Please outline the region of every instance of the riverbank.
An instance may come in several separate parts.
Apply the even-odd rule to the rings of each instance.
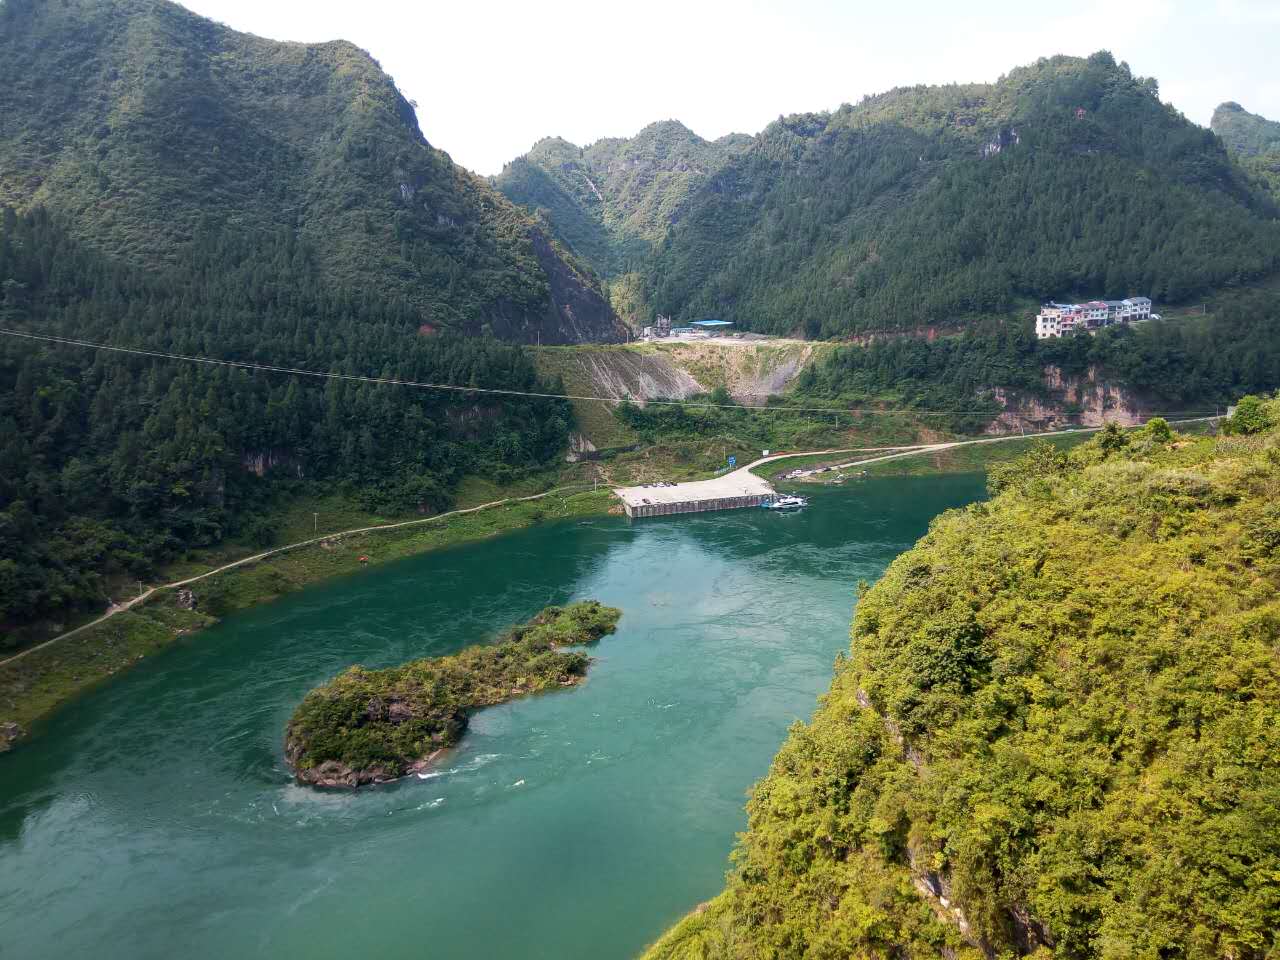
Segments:
[[[0,762],[0,941],[16,958],[91,951],[105,960],[162,960],[178,941],[189,960],[268,955],[359,952],[373,942],[393,956],[421,953],[427,930],[433,955],[519,958],[537,952],[563,960],[634,957],[676,917],[720,891],[733,836],[744,828],[743,792],[764,774],[793,720],[810,716],[846,638],[855,582],[876,580],[893,557],[923,534],[932,516],[983,496],[981,477],[959,476],[866,484],[854,492],[819,490],[812,509],[783,518],[755,509],[633,525],[615,515],[548,523],[324,582],[235,616],[146,660],[53,714],[31,741]],[[447,656],[544,608],[588,597],[625,610],[616,635],[599,643],[585,684],[480,710],[462,740],[421,777],[354,794],[300,788],[286,767],[280,732],[307,692],[357,662],[376,670],[424,657]]]
[[[509,501],[470,512],[349,534],[339,534],[221,572],[182,587],[191,596],[169,587],[159,588],[137,605],[46,647],[33,650],[0,667],[0,752],[31,735],[42,719],[68,701],[171,644],[217,622],[223,615],[271,601],[309,585],[421,553],[483,539],[545,521],[608,513],[613,498],[606,490],[559,494],[554,492],[536,499]]]
[[[63,703],[180,638],[208,626],[225,614],[264,603],[309,585],[373,565],[530,526],[541,521],[608,512],[614,497],[606,489],[562,495],[554,491],[501,501],[429,518],[333,534],[280,549],[270,555],[236,559],[228,570],[184,571],[183,581],[155,589],[129,609],[0,664],[0,753],[30,734],[31,727]],[[920,474],[979,471],[992,461],[1020,453],[1038,439],[1075,443],[1092,434],[1092,427],[1023,438],[999,437],[952,441],[886,453],[869,448],[852,468]],[[742,468],[768,477],[796,466],[825,462],[849,462],[837,453],[779,456]],[[636,474],[647,453],[628,459],[624,473]],[[194,598],[179,597],[176,586],[192,591]],[[1186,421],[1178,429],[1203,426],[1201,421]],[[903,458],[919,465],[902,470]]]

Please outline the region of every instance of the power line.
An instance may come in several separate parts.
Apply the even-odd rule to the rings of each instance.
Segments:
[[[606,403],[617,405],[630,402],[672,407],[746,410],[756,412],[789,413],[817,413],[833,415],[898,413],[916,415],[992,415],[991,409],[940,408],[816,407],[777,406],[753,407],[730,403],[653,399],[637,401],[627,397],[605,397],[454,385],[310,370],[269,364],[186,355],[118,346],[79,339],[0,328],[0,335],[24,339],[153,358],[300,376],[462,393]],[[1154,414],[1167,417],[1197,415],[1203,411],[1173,411]]]

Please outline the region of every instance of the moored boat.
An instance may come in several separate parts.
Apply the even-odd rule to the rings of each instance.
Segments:
[[[785,495],[763,503],[762,505],[765,509],[778,510],[782,510],[799,509],[808,505],[808,499],[793,495]]]

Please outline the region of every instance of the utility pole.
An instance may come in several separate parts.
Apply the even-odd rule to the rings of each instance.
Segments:
[[[318,512],[313,512],[313,533],[318,531]]]
[[[141,580],[138,581],[139,593],[140,598],[143,594],[143,584]]]

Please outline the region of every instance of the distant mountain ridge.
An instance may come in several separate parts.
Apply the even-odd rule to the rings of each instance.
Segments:
[[[1210,123],[1211,128],[1231,150],[1246,156],[1255,156],[1261,154],[1280,151],[1280,123],[1245,110],[1239,103],[1227,101],[1216,108]]]
[[[664,196],[665,181],[653,178],[646,197],[652,252],[626,253],[638,315],[722,316],[755,330],[823,337],[933,325],[957,327],[986,316],[1005,316],[1044,297],[1148,295],[1166,303],[1268,275],[1280,267],[1280,228],[1275,201],[1228,154],[1218,139],[1160,101],[1155,80],[1137,77],[1104,50],[1088,58],[1056,56],[1013,71],[995,83],[900,88],[827,113],[782,117],[754,138],[736,139],[695,177],[674,180],[679,193]],[[557,153],[543,143],[495,181],[510,198],[542,214],[576,251],[599,264],[607,238],[584,244],[570,226],[600,222],[590,203],[562,185],[586,161]],[[509,174],[531,168],[563,188],[552,203],[519,191]],[[604,189],[604,211],[619,203]]]
[[[413,108],[369,54],[344,41],[316,44],[278,43],[234,31],[161,0],[7,0],[0,8],[0,203],[23,209],[39,204],[65,217],[75,235],[112,257],[152,267],[174,262],[174,247],[188,243],[209,221],[248,235],[291,229],[314,248],[333,287],[412,305],[427,329],[448,328],[530,342],[616,340],[621,332],[595,278],[528,217],[421,137]]]
[[[639,264],[665,236],[694,192],[721,168],[750,147],[754,139],[744,134],[731,134],[714,141],[705,140],[674,119],[650,124],[632,138],[605,138],[583,148],[555,136],[536,143],[527,154],[507,164],[492,183],[514,202],[535,213],[540,212],[562,239],[611,277]]]
[[[1225,102],[1216,109],[1211,120],[1211,128],[1239,158],[1242,165],[1259,179],[1274,196],[1280,199],[1280,123],[1249,112],[1236,102]]]

